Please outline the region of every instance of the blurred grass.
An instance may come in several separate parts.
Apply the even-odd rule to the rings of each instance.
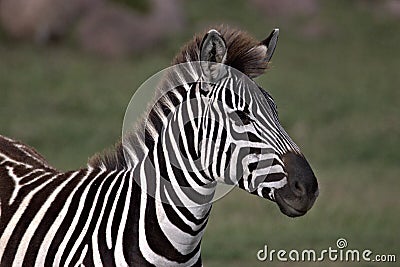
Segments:
[[[111,0],[114,2],[125,5],[126,6],[132,8],[137,11],[140,12],[145,13],[149,11],[150,9],[150,5],[149,1],[143,0]]]
[[[208,0],[187,2],[188,30],[165,41],[165,46],[122,60],[105,60],[81,53],[72,45],[41,48],[5,40],[4,35],[0,33],[0,133],[23,141],[37,149],[56,167],[65,170],[84,166],[89,156],[113,144],[120,136],[124,111],[135,89],[151,75],[167,66],[180,46],[197,31],[208,25],[223,22],[239,26],[260,38],[265,37],[275,25],[281,27],[281,34],[272,69],[257,81],[272,93],[278,106],[282,123],[310,161],[319,180],[321,194],[312,210],[304,217],[292,219],[283,216],[274,204],[236,190],[215,204],[203,243],[203,258],[206,266],[308,266],[312,264],[265,262],[261,263],[256,260],[256,252],[266,244],[273,249],[324,249],[334,245],[339,236],[347,238],[350,248],[370,249],[377,253],[393,253],[400,257],[400,203],[399,199],[400,177],[400,123],[399,116],[400,84],[399,65],[400,22],[385,16],[377,17],[364,10],[357,10],[350,1],[326,1],[317,21],[330,30],[321,37],[307,38],[302,35],[297,21],[291,22],[278,18],[267,18],[244,1],[234,0],[215,1]],[[386,266],[362,263],[351,264],[324,262],[328,266]]]

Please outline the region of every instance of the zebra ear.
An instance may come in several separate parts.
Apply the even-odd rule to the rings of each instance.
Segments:
[[[266,61],[269,62],[275,50],[278,39],[279,33],[279,29],[277,28],[276,27],[266,39],[261,42],[262,45],[266,46],[267,50],[266,55]]]
[[[200,54],[201,66],[204,74],[208,79],[213,80],[217,79],[217,78],[222,76],[225,72],[225,68],[221,65],[226,61],[227,49],[225,41],[219,32],[213,29],[205,35],[202,41],[200,48]],[[215,64],[220,63],[222,64]]]

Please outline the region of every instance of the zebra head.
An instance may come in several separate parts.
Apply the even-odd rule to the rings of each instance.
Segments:
[[[204,98],[204,107],[199,148],[205,170],[207,174],[215,179],[228,184],[235,184],[252,194],[275,201],[283,213],[292,217],[300,216],[306,213],[312,206],[318,194],[318,186],[316,178],[309,164],[300,150],[284,130],[278,119],[277,108],[271,95],[255,83],[253,79],[263,73],[274,52],[280,30],[276,29],[265,40],[250,46],[245,37],[241,37],[242,32],[236,34],[211,30],[204,36],[200,44],[200,55],[202,74],[200,81],[200,91]]]

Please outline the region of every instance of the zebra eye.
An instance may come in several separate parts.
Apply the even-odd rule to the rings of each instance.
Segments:
[[[242,110],[236,110],[235,112],[237,117],[241,120],[240,124],[247,125],[254,121],[254,120],[251,119],[249,114]]]

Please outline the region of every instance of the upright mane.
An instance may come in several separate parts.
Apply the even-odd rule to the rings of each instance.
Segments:
[[[225,41],[227,49],[227,56],[224,64],[236,69],[250,77],[256,77],[264,73],[268,66],[268,62],[266,59],[267,48],[247,33],[241,30],[222,25],[209,28],[215,29],[222,35]],[[103,153],[98,153],[89,159],[88,165],[92,167],[99,167],[109,169],[119,169],[128,167],[124,157],[122,141],[118,141],[114,147]],[[197,34],[187,43],[182,47],[173,60],[171,65],[176,65],[182,63],[189,62],[200,61],[200,48],[202,40],[207,31],[202,32],[204,33]],[[137,143],[136,135],[131,135],[129,142]],[[139,129],[143,122],[139,122],[136,126],[136,129]],[[169,81],[162,80],[161,83],[168,83]],[[155,94],[160,93],[155,89]],[[167,76],[165,79],[173,78]]]
[[[245,32],[238,29],[222,25],[210,28],[212,28],[217,30],[223,37],[226,43],[227,49],[227,56],[225,64],[238,70],[250,77],[255,77],[264,73],[268,65],[265,55],[266,55],[266,47],[262,46],[257,46],[261,43]],[[207,31],[195,35],[192,40],[183,46],[172,62],[172,65],[193,61],[200,61],[200,47],[203,36],[208,32]]]

